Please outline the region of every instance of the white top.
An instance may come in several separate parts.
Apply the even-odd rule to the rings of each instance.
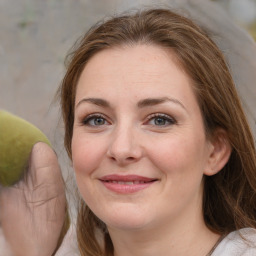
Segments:
[[[215,249],[211,256],[256,256],[256,229],[249,228],[245,228],[238,231],[235,231],[226,236]],[[56,256],[80,256],[79,251],[77,245],[75,231],[73,225],[69,230],[65,238],[61,247],[56,254]],[[11,256],[13,255],[9,250],[0,228],[0,255]],[[241,234],[246,240],[245,240],[239,235]]]
[[[238,231],[235,231],[226,236],[219,244],[214,251],[211,256],[256,256],[256,229],[250,228],[245,228]],[[56,254],[56,256],[76,256],[80,255],[77,248],[75,230],[73,226],[67,234],[61,247]],[[243,235],[244,239],[240,236]]]
[[[256,256],[256,229],[250,228],[245,228],[238,231],[237,231],[232,232],[224,238],[216,248],[212,254],[211,256]]]
[[[78,256],[80,255],[77,243],[77,238],[76,234],[75,225],[71,223],[70,227],[66,235],[65,236],[61,246],[60,247],[56,253],[55,256]]]

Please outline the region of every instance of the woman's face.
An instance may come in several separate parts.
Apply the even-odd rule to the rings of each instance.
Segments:
[[[155,46],[138,45],[133,47],[113,48],[97,53],[88,63],[82,73],[77,86],[75,105],[75,115],[72,144],[72,156],[74,169],[79,190],[86,203],[90,208],[109,228],[126,229],[144,229],[162,225],[166,225],[184,220],[190,220],[197,213],[201,216],[202,193],[203,189],[202,180],[204,172],[209,168],[209,160],[213,145],[206,139],[201,112],[192,88],[190,78],[177,64],[174,54]]]

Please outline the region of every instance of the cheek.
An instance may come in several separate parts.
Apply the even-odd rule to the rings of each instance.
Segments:
[[[93,140],[89,140],[80,136],[73,136],[72,143],[72,154],[73,168],[75,172],[77,186],[83,199],[88,205],[92,205],[94,201],[95,193],[96,195],[94,185],[92,181],[95,174],[95,170],[99,167],[101,161],[104,154],[102,151],[102,147],[96,145],[100,145]]]
[[[98,144],[94,141],[86,139],[81,136],[74,136],[72,140],[72,155],[73,167],[76,174],[77,175],[88,175],[92,174],[99,164],[103,154],[103,148],[99,146],[96,145]]]
[[[154,147],[150,150],[149,154],[152,162],[167,175],[187,176],[185,177],[181,177],[186,179],[192,176],[197,172],[201,175],[203,169],[206,162],[205,151],[204,153],[205,144],[204,139],[196,136],[180,136],[176,134],[176,136],[167,139],[163,141],[154,142]]]
[[[187,140],[183,138],[163,141],[160,145],[154,142],[154,146],[149,153],[150,158],[154,165],[158,169],[163,173],[164,177],[163,181],[165,182],[163,197],[166,202],[172,202],[168,207],[172,208],[175,213],[177,209],[181,209],[195,200],[201,200],[201,188],[204,168],[205,166],[205,159],[203,149],[202,150],[203,144],[197,140]]]

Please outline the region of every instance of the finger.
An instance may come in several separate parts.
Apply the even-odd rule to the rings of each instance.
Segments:
[[[51,255],[55,249],[57,244],[66,214],[66,204],[65,191],[60,169],[56,155],[52,149],[45,143],[38,143],[34,146],[30,156],[29,167],[27,173],[26,181],[22,180],[14,186],[2,188],[0,195],[0,201],[2,216],[3,227],[5,235],[13,250],[15,255],[25,255],[25,251],[36,253],[40,250],[40,255]]]

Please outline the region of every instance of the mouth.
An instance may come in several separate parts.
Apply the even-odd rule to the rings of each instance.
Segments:
[[[102,177],[99,179],[107,189],[113,191],[117,193],[125,194],[134,193],[144,189],[150,186],[157,181],[159,180],[155,178],[150,178],[141,176],[133,175],[124,175],[126,176],[118,175],[109,175]]]

